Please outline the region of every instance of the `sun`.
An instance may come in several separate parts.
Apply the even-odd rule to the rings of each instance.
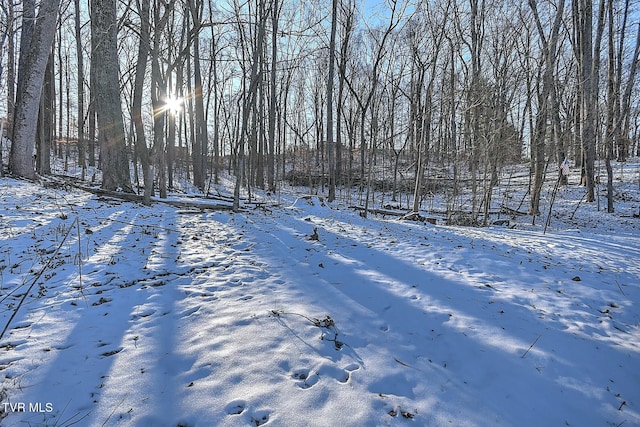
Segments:
[[[165,103],[164,110],[176,115],[183,109],[183,105],[184,101],[183,98],[170,95],[165,98]]]

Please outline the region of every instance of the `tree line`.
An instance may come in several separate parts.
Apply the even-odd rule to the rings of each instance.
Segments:
[[[608,211],[614,211],[612,162],[640,154],[637,67],[640,45],[639,3],[628,0],[526,0],[452,0],[359,2],[355,0],[231,0],[220,2],[200,0],[7,0],[0,7],[0,86],[6,95],[7,135],[12,142],[8,161],[10,173],[30,179],[51,172],[51,155],[75,162],[84,175],[88,166],[99,166],[104,189],[130,191],[142,187],[147,203],[156,192],[164,198],[180,173],[205,193],[225,170],[235,179],[234,206],[239,208],[240,192],[258,188],[274,191],[281,179],[322,187],[332,201],[338,188],[360,188],[365,211],[381,180],[396,200],[398,192],[412,192],[414,212],[436,178],[451,180],[453,200],[463,178],[471,190],[473,216],[489,211],[493,190],[505,165],[530,161],[529,214],[539,213],[541,191],[549,165],[568,159],[581,169],[588,202],[595,200],[596,160],[603,159],[607,167]]]

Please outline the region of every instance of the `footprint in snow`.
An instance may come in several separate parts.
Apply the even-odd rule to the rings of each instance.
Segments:
[[[408,411],[404,410],[400,407],[395,407],[393,408],[387,412],[389,416],[394,417],[398,416],[399,415],[406,419],[412,419],[415,417],[415,413]]]
[[[307,368],[300,368],[302,369],[297,369],[292,372],[291,378],[297,381],[299,387],[303,389],[307,389],[313,386],[318,382],[320,378],[318,372],[311,372],[311,370]]]
[[[180,317],[184,318],[192,315],[199,311],[200,307],[201,306],[195,306],[184,311],[184,312],[180,314]]]
[[[99,300],[93,303],[92,302],[92,306],[97,306],[111,302],[112,300],[107,298],[101,297]]]
[[[355,363],[347,365],[344,369],[328,364],[322,364],[318,369],[314,370],[306,368],[298,369],[294,370],[291,376],[292,379],[297,380],[299,387],[305,389],[312,387],[323,377],[327,377],[332,378],[341,383],[346,383],[350,380],[352,372],[357,370],[361,367]]]
[[[351,364],[343,369],[330,365],[324,365],[318,370],[320,375],[327,376],[332,378],[341,383],[347,383],[351,377],[351,373],[360,367],[356,364]]]
[[[210,302],[214,301],[219,300],[219,297],[209,294],[202,294],[201,296],[204,302]]]
[[[71,344],[65,344],[57,346],[56,346],[51,347],[55,350],[66,350],[74,346],[76,344],[69,343]]]
[[[225,409],[228,415],[239,415],[247,412],[247,416],[250,420],[250,424],[257,427],[265,424],[269,421],[270,417],[270,412],[266,410],[257,410],[247,411],[248,403],[244,400],[239,399],[232,401],[226,405]]]
[[[268,411],[264,410],[260,410],[256,411],[252,411],[254,412],[250,415],[251,425],[260,426],[267,423],[269,420],[270,414]]]
[[[104,358],[112,356],[122,351],[124,349],[121,347],[118,348],[113,350],[107,351],[101,354],[100,353],[101,358]]]
[[[252,275],[248,275],[243,277],[243,282],[246,283],[251,283],[255,281],[256,279],[256,277]]]
[[[247,402],[243,400],[235,400],[227,404],[225,408],[228,415],[238,415],[244,412],[247,406]]]
[[[153,315],[156,311],[157,310],[150,308],[147,309],[141,310],[141,311],[132,315],[131,320],[135,320],[141,318],[145,318]]]
[[[195,369],[195,371],[186,376],[185,379],[188,388],[192,387],[198,383],[199,381],[208,377],[212,374],[212,364],[205,364]]]

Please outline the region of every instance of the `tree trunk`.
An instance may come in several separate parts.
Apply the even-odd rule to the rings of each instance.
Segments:
[[[625,161],[628,154],[629,147],[628,146],[630,127],[631,108],[630,104],[635,78],[637,71],[640,54],[640,24],[638,24],[637,34],[633,56],[630,61],[630,69],[624,93],[622,97],[620,109],[620,116],[618,119],[621,130],[622,138],[620,138],[618,149],[618,161],[622,162]],[[619,50],[620,58],[622,55],[622,41],[621,39]],[[621,76],[619,76],[618,85],[621,81]],[[622,66],[620,65],[619,73],[621,73]]]
[[[14,5],[12,1],[9,1],[7,7],[7,35],[8,39],[7,44],[7,104],[6,106],[7,110],[8,129],[6,129],[8,139],[12,140],[12,129],[13,117],[15,106],[15,60],[15,24]],[[2,162],[0,161],[0,177],[3,173]],[[0,160],[2,159],[1,149],[0,151]]]
[[[175,111],[168,111],[167,104],[167,83],[160,65],[161,40],[162,34],[172,12],[174,2],[164,3],[163,9],[158,6],[153,11],[154,32],[153,37],[153,46],[151,52],[151,97],[153,113],[153,146],[151,156],[151,163],[157,165],[159,194],[160,198],[167,198],[166,165],[165,128],[167,113],[173,114]]]
[[[131,184],[120,97],[120,93],[117,39],[116,0],[91,0],[92,58],[92,68],[95,73],[95,108],[97,116],[98,133],[100,148],[100,165],[103,173],[102,188],[106,190],[117,190],[129,192],[133,192]]]
[[[62,64],[64,63],[63,54],[62,43],[58,43],[56,51],[57,55],[58,64],[60,64],[60,71],[57,75],[58,79],[58,86],[60,89],[58,92],[58,105],[61,107],[58,111],[58,135],[63,136],[64,111],[69,112],[68,107],[62,108],[64,104],[63,80],[66,75],[68,81],[68,72],[66,73],[62,72]],[[64,171],[68,172],[69,148],[68,144],[62,144],[58,143],[55,148],[57,151],[59,160],[64,158]],[[62,40],[62,26],[58,26],[57,35],[58,40]],[[63,147],[65,152],[63,154]],[[55,44],[55,38],[54,40],[54,46]]]
[[[267,171],[267,183],[269,191],[275,191],[275,149],[276,129],[277,107],[277,87],[276,83],[277,71],[277,58],[278,26],[280,7],[277,0],[275,0],[275,4],[272,7],[272,40],[270,80],[269,103],[268,130]]]
[[[137,60],[135,71],[134,90],[132,102],[132,119],[134,123],[136,136],[135,141],[135,150],[142,166],[144,189],[143,204],[150,205],[150,199],[153,194],[153,175],[151,171],[150,158],[149,150],[147,145],[142,117],[142,98],[148,55],[150,47],[150,28],[149,19],[150,9],[149,2],[144,1],[140,3],[140,8],[138,12],[140,17],[140,21],[139,42]]]
[[[35,0],[24,0],[22,8],[22,17],[20,33],[21,34],[19,50],[19,54],[17,74],[16,90],[15,99],[14,110],[22,95],[25,78],[27,71],[28,53],[30,49],[36,20],[36,4]]]
[[[36,177],[33,158],[36,136],[36,127],[45,72],[56,28],[60,0],[43,0],[39,7],[37,23],[34,27],[28,45],[21,43],[20,63],[22,64],[22,77],[19,81],[14,117],[13,130],[13,141],[10,156],[10,169],[13,174],[32,180]]]
[[[532,183],[529,213],[533,218],[540,213],[539,206],[542,187],[544,180],[544,172],[546,164],[545,157],[545,144],[547,121],[552,100],[552,96],[556,58],[556,48],[558,39],[558,35],[564,8],[564,0],[560,0],[557,6],[556,15],[548,39],[545,37],[544,30],[537,9],[537,5],[535,0],[529,0],[529,4],[534,16],[539,35],[543,41],[544,57],[544,69],[541,91],[538,97],[539,110],[536,117],[532,141],[533,182]]]
[[[478,0],[470,0],[471,12],[470,34],[471,36],[471,80],[469,90],[468,98],[470,121],[468,124],[470,137],[470,165],[472,192],[472,207],[471,205],[473,220],[475,221],[479,212],[477,197],[479,157],[480,157],[480,146],[481,132],[480,125],[482,106],[482,97],[480,83],[481,63],[481,56],[483,43],[484,33],[483,29],[484,25],[484,14],[485,2],[482,1],[479,9]]]
[[[168,188],[173,188],[174,184],[173,177],[173,168],[175,156],[175,148],[177,131],[176,120],[178,117],[179,111],[169,111],[167,122],[166,157],[166,162],[167,182]],[[176,96],[175,85],[171,79],[171,73],[168,74],[168,91]],[[181,99],[179,95],[177,99]]]
[[[74,0],[75,10],[75,32],[76,42],[77,64],[77,77],[78,81],[77,88],[77,123],[78,129],[77,142],[79,165],[82,169],[82,178],[84,179],[86,168],[86,146],[84,128],[84,55],[82,49],[80,10],[80,0]]]
[[[249,128],[250,114],[257,101],[257,92],[260,81],[260,66],[259,62],[265,36],[266,18],[266,12],[263,0],[261,0],[258,7],[260,11],[259,15],[258,30],[256,36],[255,46],[253,50],[249,86],[244,96],[244,100],[242,108],[242,122],[240,130],[238,149],[236,156],[237,167],[236,168],[236,177],[234,190],[233,211],[239,210],[240,192],[244,170],[244,141],[249,135]]]
[[[353,30],[354,14],[353,3],[349,1],[349,8],[345,10],[344,6],[341,8],[346,15],[344,21],[344,32],[341,37],[340,56],[340,60],[338,66],[338,92],[337,103],[336,140],[335,166],[336,172],[336,184],[343,184],[343,170],[342,147],[342,123],[345,118],[343,101],[346,75],[347,59],[349,48],[349,44]]]
[[[593,26],[592,22],[593,8],[592,0],[580,0],[573,12],[578,14],[574,18],[577,26],[579,35],[578,54],[579,80],[582,86],[582,103],[581,107],[582,125],[582,133],[581,138],[584,156],[584,178],[587,190],[586,201],[591,202],[595,201],[595,171],[594,167],[596,155],[596,128],[597,90],[599,66],[599,48],[594,59],[594,53]],[[598,23],[598,32],[595,43],[597,47],[602,34]]]
[[[619,137],[619,128],[615,127],[616,117],[616,105],[618,104],[619,84],[616,78],[616,70],[615,51],[614,36],[615,32],[613,10],[613,0],[607,0],[609,32],[608,33],[608,56],[607,79],[607,103],[606,122],[605,145],[606,152],[605,163],[607,174],[607,213],[614,213],[613,188],[613,172],[611,164],[614,154],[614,148],[615,142]]]
[[[195,186],[202,190],[206,189],[205,188],[207,156],[208,146],[207,124],[205,118],[203,98],[202,82],[200,58],[199,33],[201,26],[202,2],[193,0],[189,0],[189,5],[195,30],[193,42],[193,63],[194,81],[195,89],[194,93],[195,101],[195,139],[193,143],[192,155],[193,161],[193,181]]]
[[[331,202],[335,200],[336,182],[335,159],[334,125],[333,114],[334,107],[333,102],[333,92],[334,80],[336,40],[337,12],[338,0],[332,0],[332,14],[329,53],[329,66],[327,82],[327,126],[326,134],[328,165],[328,201]]]
[[[96,126],[96,112],[95,108],[96,103],[95,94],[95,69],[91,66],[89,80],[90,78],[89,91],[89,100],[90,98],[87,114],[87,118],[88,122],[87,127],[87,138],[88,162],[89,166],[94,167],[96,164],[96,160],[95,156],[96,152],[96,135],[97,131]]]
[[[213,97],[214,97],[213,138],[213,168],[214,183],[219,185],[220,153],[220,116],[222,107],[220,100],[221,99],[219,85],[217,50],[217,40],[214,34],[211,39],[212,63]]]
[[[42,175],[46,175],[51,173],[51,161],[50,157],[52,144],[55,132],[55,85],[54,62],[53,49],[50,54],[45,73],[45,77],[41,99],[36,146],[36,168],[38,173]]]

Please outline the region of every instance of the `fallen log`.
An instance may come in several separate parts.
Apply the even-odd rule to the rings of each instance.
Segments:
[[[510,208],[506,206],[502,205],[501,208],[501,213],[503,213],[515,216],[525,216],[530,215],[526,212],[523,212]]]
[[[51,185],[64,186],[68,186],[100,196],[136,203],[143,203],[144,196],[133,193],[128,193],[117,191],[106,190],[85,185],[80,182],[76,179],[68,179],[62,176],[50,176],[43,180],[43,183]],[[232,204],[216,203],[210,203],[198,201],[186,201],[166,199],[162,199],[155,197],[151,197],[151,203],[161,203],[180,208],[185,208],[198,209],[202,211],[207,210],[233,210]]]
[[[406,212],[381,209],[371,208],[367,208],[369,209],[366,209],[368,213],[372,213],[378,215],[382,215],[383,217],[388,216],[403,217],[406,213]],[[349,206],[349,209],[352,209],[363,212],[365,211],[365,207],[358,206],[352,205],[354,206]]]

